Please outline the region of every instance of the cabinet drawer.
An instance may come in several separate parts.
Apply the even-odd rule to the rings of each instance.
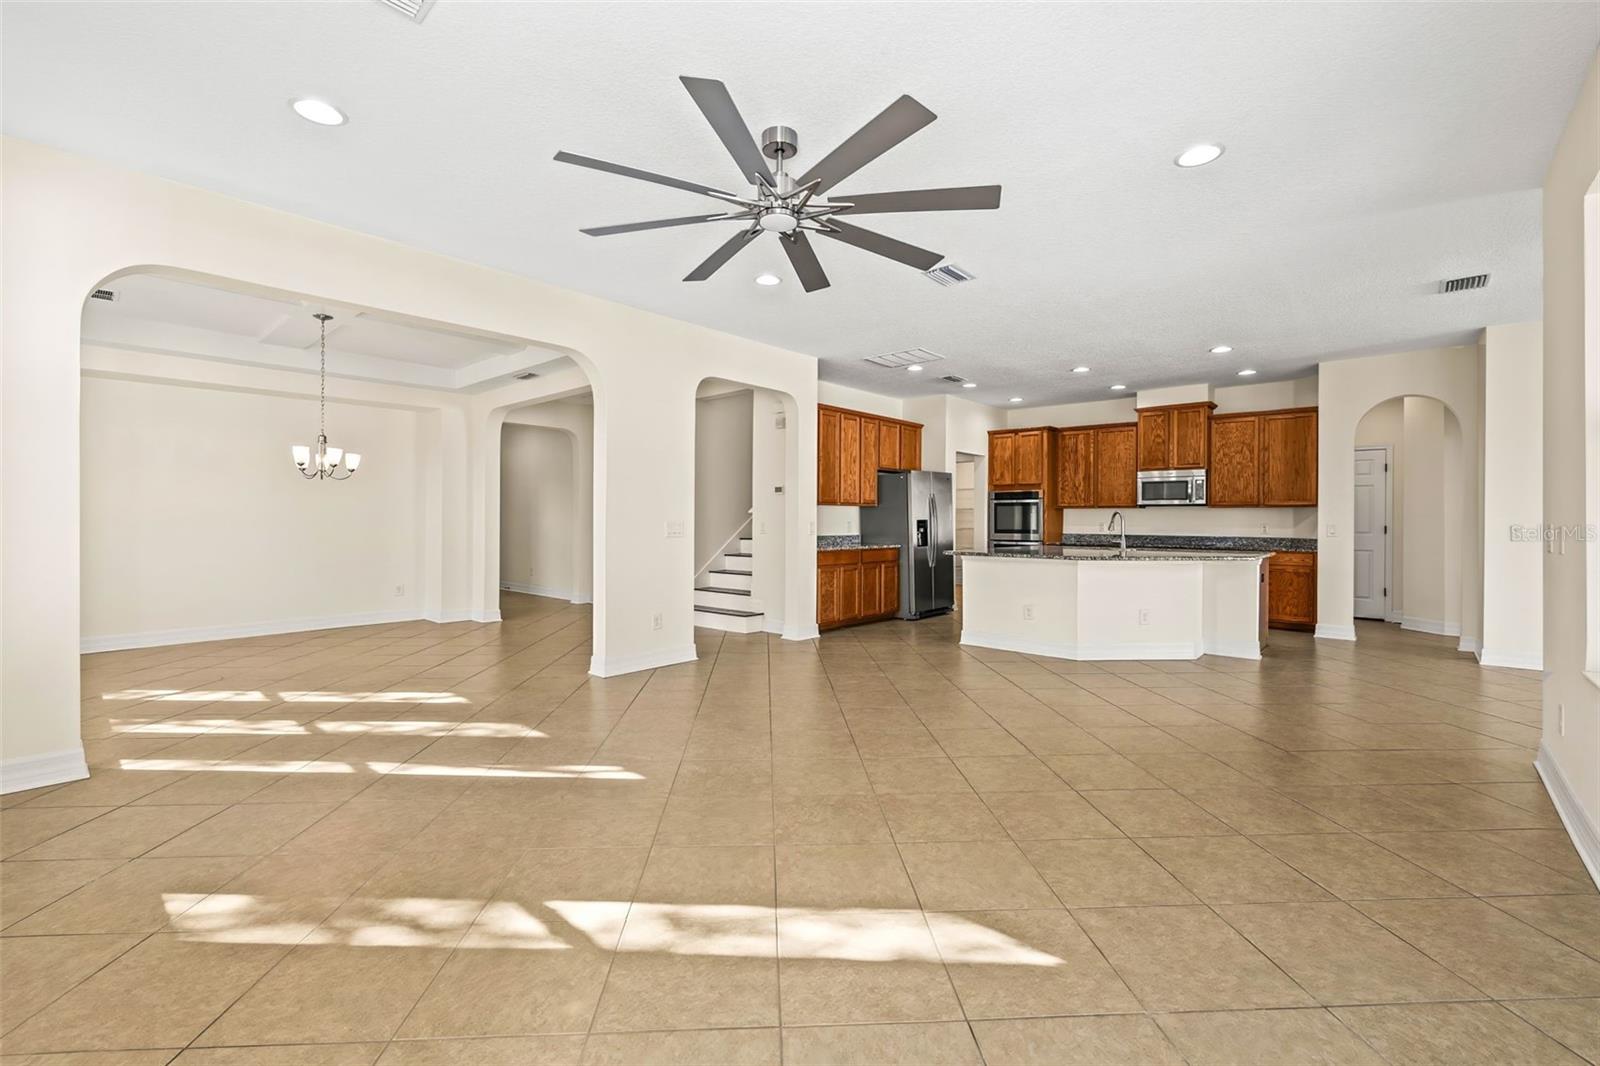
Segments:
[[[862,550],[853,548],[851,549],[827,549],[817,551],[818,566],[833,566],[856,565],[861,562]]]
[[[865,563],[871,563],[897,561],[899,554],[899,548],[887,547],[889,548],[877,548],[861,549],[860,554],[860,562]]]

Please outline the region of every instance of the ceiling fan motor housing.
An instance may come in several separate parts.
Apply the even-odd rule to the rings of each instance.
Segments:
[[[763,153],[769,157],[776,159],[786,159],[794,157],[798,150],[798,135],[794,129],[786,126],[773,126],[765,129],[762,134]]]

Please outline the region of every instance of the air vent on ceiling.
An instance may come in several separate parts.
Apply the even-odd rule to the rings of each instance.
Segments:
[[[538,373],[530,370],[515,374],[513,379],[521,381],[529,380],[539,377]]]
[[[961,376],[951,374],[953,375],[944,375],[939,379],[954,384],[961,384],[968,380]]]
[[[98,288],[91,293],[91,299],[114,302],[118,299],[118,294],[113,290],[102,288]]]
[[[1485,274],[1466,276],[1444,280],[1440,282],[1439,293],[1444,294],[1485,288],[1489,281],[1489,275]]]
[[[379,2],[405,15],[413,21],[419,23],[424,19],[433,6],[435,0],[379,0]]]
[[[966,282],[974,279],[975,275],[952,263],[945,263],[924,272],[927,277],[943,286],[950,286]]]
[[[902,368],[912,365],[920,365],[943,360],[943,356],[920,347],[867,357],[863,360],[886,368]]]

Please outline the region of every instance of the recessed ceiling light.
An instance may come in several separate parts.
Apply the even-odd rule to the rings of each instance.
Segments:
[[[906,366],[907,372],[917,373],[923,371],[923,366],[916,364]]]
[[[1072,373],[1076,374],[1089,373],[1091,368],[1086,366],[1078,366],[1073,368],[1072,369]]]
[[[978,388],[977,383],[973,382],[964,382],[962,385],[963,388],[969,389]]]
[[[1218,345],[1210,349],[1211,354],[1226,354],[1233,351],[1232,347],[1227,345]]]
[[[1243,369],[1238,372],[1238,376],[1247,377],[1256,375],[1257,371],[1254,369]]]
[[[1123,384],[1115,384],[1109,387],[1111,391],[1121,391],[1126,390],[1127,386]]]
[[[1223,154],[1224,149],[1221,145],[1211,144],[1200,144],[1185,149],[1175,160],[1176,165],[1183,168],[1199,167],[1213,162]]]
[[[335,106],[323,100],[312,98],[300,98],[292,101],[291,105],[294,111],[303,118],[318,125],[329,126],[343,125],[347,120],[347,116]]]
[[[1023,397],[1011,397],[1009,401],[1011,403],[1019,403],[1023,402]]]
[[[779,284],[781,279],[777,275],[770,273],[764,273],[756,276],[754,280],[756,284],[764,286],[774,286]]]

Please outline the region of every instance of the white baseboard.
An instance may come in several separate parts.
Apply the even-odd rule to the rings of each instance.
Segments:
[[[447,624],[461,622],[473,621],[473,612],[466,608],[455,608],[424,613],[423,620],[438,624]]]
[[[502,620],[500,610],[498,608],[488,611],[474,611],[471,616],[470,620],[480,623],[498,623]]]
[[[1481,641],[1477,638],[1462,636],[1458,643],[1457,650],[1461,652],[1473,655],[1481,661],[1482,657],[1482,650]]]
[[[811,623],[799,623],[792,627],[785,630],[782,634],[782,639],[800,641],[816,639],[820,638],[820,628],[812,621]]]
[[[0,794],[8,794],[87,778],[89,774],[83,748],[78,747],[36,756],[23,757],[0,761]]]
[[[1322,623],[1317,623],[1313,636],[1318,639],[1327,639],[1349,641],[1353,641],[1357,639],[1354,625],[1338,625]]]
[[[1557,763],[1547,747],[1541,744],[1534,763],[1556,810],[1592,880],[1600,887],[1600,829],[1588,812],[1584,811]]]
[[[1543,671],[1543,661],[1542,654],[1531,654],[1504,653],[1491,649],[1483,649],[1476,654],[1480,664],[1487,667],[1499,667]]]
[[[1208,651],[1198,644],[1181,642],[1105,645],[1024,640],[1005,635],[962,628],[960,644],[1039,656],[1082,661],[1138,660],[1193,660],[1204,654],[1228,655],[1224,650]],[[1255,654],[1238,656],[1259,658],[1259,649],[1252,648]]]
[[[397,610],[230,625],[154,631],[140,633],[80,638],[80,650],[83,654],[233,639],[421,620],[423,616],[415,607]]]
[[[574,594],[570,599],[570,603],[577,605],[589,604],[593,602],[592,594],[588,593]]]
[[[593,676],[608,677],[664,667],[698,660],[695,645],[691,643],[675,649],[665,649],[633,656],[614,656],[603,659],[597,655],[592,656],[589,672]]]
[[[1402,629],[1435,635],[1452,636],[1460,636],[1460,624],[1412,616],[1402,616],[1401,623]]]
[[[573,597],[573,591],[569,588],[538,585],[520,582],[503,581],[499,584],[501,589],[527,595],[561,599],[571,601]]]
[[[784,621],[780,618],[774,618],[769,615],[765,615],[763,631],[767,633],[782,636],[784,629]]]

